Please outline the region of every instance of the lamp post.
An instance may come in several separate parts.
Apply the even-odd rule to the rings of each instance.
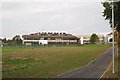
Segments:
[[[63,31],[62,33],[62,47],[63,45]]]
[[[45,33],[43,31],[43,48],[44,46],[44,35]]]
[[[113,40],[112,45],[112,58],[113,56],[112,61],[112,71],[113,75],[115,72],[115,68],[114,63],[115,63],[114,52],[115,52],[114,49],[114,1],[112,0],[111,2],[112,14],[112,30],[113,38],[112,42]]]

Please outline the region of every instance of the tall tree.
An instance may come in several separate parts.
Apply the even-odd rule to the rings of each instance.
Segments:
[[[99,38],[98,35],[96,35],[95,33],[91,35],[90,39],[90,43],[94,44],[95,43],[99,42]]]
[[[116,31],[118,32],[118,69],[119,67],[118,71],[119,69],[118,74],[119,78],[120,76],[120,0],[119,2],[115,2],[113,3],[114,7],[114,19],[115,23],[114,23]],[[112,20],[112,14],[111,3],[106,2],[104,3],[103,4],[104,8],[105,8],[103,13],[104,15],[102,16],[104,16],[107,21],[108,19],[111,26]]]
[[[113,2],[114,8],[114,14],[115,14],[114,18],[115,24],[114,24],[116,28],[116,30],[120,32],[120,2],[115,2],[114,4]],[[108,19],[111,26],[110,27],[112,26],[111,22],[112,24],[112,12],[111,3],[105,2],[106,3],[103,3],[104,8],[105,8],[103,13],[104,13],[103,15],[107,21]]]

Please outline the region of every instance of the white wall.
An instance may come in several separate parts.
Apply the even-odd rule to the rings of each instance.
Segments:
[[[110,39],[113,38],[113,35],[109,35],[111,36],[108,36],[108,43]]]
[[[80,38],[80,43],[83,44],[83,37]]]
[[[39,40],[39,44],[48,44],[48,40]]]

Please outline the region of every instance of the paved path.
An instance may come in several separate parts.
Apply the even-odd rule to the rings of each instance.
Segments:
[[[65,74],[58,76],[56,77],[59,78],[100,78],[103,73],[105,72],[112,61],[112,48],[110,48],[110,49],[106,51],[103,55],[96,59],[95,61],[88,65],[84,67],[79,69]]]

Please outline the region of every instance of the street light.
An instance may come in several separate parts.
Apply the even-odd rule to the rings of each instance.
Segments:
[[[45,33],[43,31],[43,48],[44,46],[44,39],[45,41],[44,36]]]
[[[63,31],[62,33],[62,47],[63,45]]]
[[[114,63],[115,63],[114,54],[115,50],[114,52],[114,1],[112,0],[111,2],[112,14],[112,29],[113,37],[112,50],[112,56],[113,54],[112,63],[113,61],[112,66],[112,71],[113,75],[115,72],[115,68]]]

